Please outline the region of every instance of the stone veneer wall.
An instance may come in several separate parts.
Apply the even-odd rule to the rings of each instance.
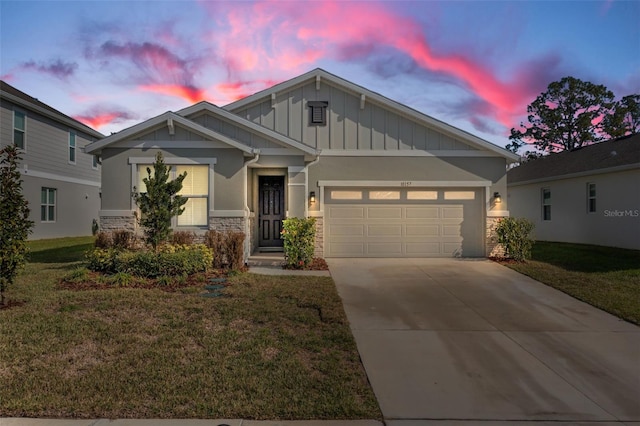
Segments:
[[[246,218],[242,217],[209,217],[209,229],[221,232],[240,232],[245,233]]]
[[[316,230],[315,245],[314,256],[320,258],[324,257],[324,246],[323,223],[323,217],[316,217]]]
[[[485,240],[487,257],[504,257],[505,252],[503,246],[497,242],[497,237],[495,233],[495,228],[498,223],[503,217],[486,217],[486,236]]]
[[[137,231],[137,227],[136,220],[134,216],[100,216],[100,230],[104,232],[108,232],[120,230],[125,230],[130,231],[135,233]]]

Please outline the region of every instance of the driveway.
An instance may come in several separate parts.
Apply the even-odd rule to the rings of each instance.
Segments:
[[[330,259],[328,263],[344,305],[363,363],[388,425],[478,424],[481,420],[483,425],[528,424],[532,421],[551,424],[561,421],[571,424],[640,424],[640,328],[488,260],[432,259]]]

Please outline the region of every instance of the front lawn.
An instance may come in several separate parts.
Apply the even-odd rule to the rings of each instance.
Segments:
[[[58,287],[60,278],[81,265],[82,253],[91,246],[91,238],[30,242],[32,261],[8,293],[9,298],[25,303],[0,312],[0,417],[157,418],[330,419],[382,418],[378,406],[367,380],[334,283],[327,277],[280,277],[243,274],[231,278],[223,298],[201,298],[202,287],[189,287],[170,292],[152,289],[131,288],[73,291]]]
[[[635,324],[640,324],[640,251],[578,244],[543,242],[535,242],[532,253],[532,260],[525,263],[506,263],[509,267],[577,298]]]

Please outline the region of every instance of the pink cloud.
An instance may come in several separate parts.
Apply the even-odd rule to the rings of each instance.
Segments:
[[[140,90],[162,94],[181,98],[193,103],[196,103],[206,99],[205,92],[192,86],[165,84],[149,84],[145,85],[139,85]]]
[[[89,110],[84,113],[73,116],[73,118],[93,128],[98,129],[106,125],[130,120],[136,118],[134,115],[126,111],[101,107],[96,107]]]
[[[317,1],[305,3],[305,7],[289,2],[234,3],[232,7],[214,2],[204,3],[214,17],[224,17],[222,30],[210,35],[211,40],[219,40],[220,52],[232,80],[264,70],[274,75],[293,74],[323,59],[337,59],[351,61],[361,60],[380,47],[392,48],[395,52],[408,56],[422,69],[452,77],[476,96],[492,106],[485,113],[507,127],[513,126],[514,118],[521,115],[534,94],[539,92],[540,87],[531,88],[532,78],[527,78],[525,70],[522,77],[517,74],[508,80],[499,80],[493,70],[473,59],[458,53],[436,52],[427,39],[424,30],[413,17],[402,16],[387,9],[382,3],[360,2]]]

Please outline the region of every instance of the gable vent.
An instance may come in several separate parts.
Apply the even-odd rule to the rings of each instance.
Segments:
[[[326,125],[327,120],[326,115],[327,111],[328,103],[327,101],[309,101],[307,104],[310,111],[310,125]]]

